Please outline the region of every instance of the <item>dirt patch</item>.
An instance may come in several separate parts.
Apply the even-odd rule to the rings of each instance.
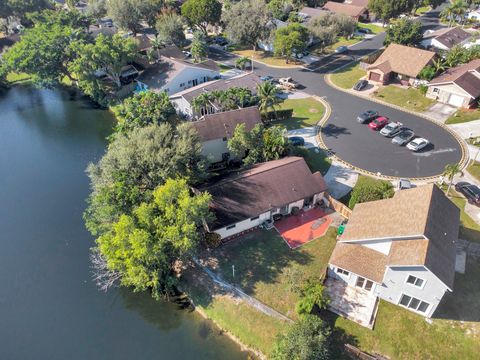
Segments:
[[[318,109],[314,108],[310,108],[309,111],[309,113],[317,113],[320,111]]]

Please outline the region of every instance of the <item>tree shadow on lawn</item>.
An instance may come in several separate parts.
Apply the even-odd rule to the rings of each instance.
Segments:
[[[434,318],[440,319],[479,322],[480,318],[480,260],[468,255],[465,274],[456,273],[453,292],[447,292],[443,298],[434,314]]]
[[[358,347],[358,342],[356,337],[352,335],[345,332],[345,330],[335,326],[337,320],[340,316],[334,313],[327,310],[321,310],[315,314],[320,316],[324,322],[328,325],[331,330],[331,334],[330,339],[331,341],[332,359],[351,359],[345,348],[345,345],[348,344]]]
[[[220,248],[216,249],[212,255],[217,262],[220,271],[225,280],[240,286],[245,291],[250,294],[254,293],[255,289],[256,283],[260,282],[269,283],[274,283],[278,281],[278,277],[286,267],[296,264],[301,265],[305,265],[314,260],[312,255],[300,250],[291,250],[275,229],[269,231],[265,230],[257,230],[236,239]],[[233,276],[232,264],[235,266],[235,276]]]

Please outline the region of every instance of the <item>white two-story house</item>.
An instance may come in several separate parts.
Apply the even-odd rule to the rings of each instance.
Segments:
[[[436,185],[431,184],[397,192],[394,198],[357,204],[354,209],[343,234],[338,241],[329,261],[327,287],[332,299],[330,310],[368,327],[373,327],[379,298],[393,303],[430,319],[445,293],[453,290],[455,272],[456,248],[459,226],[459,210]]]

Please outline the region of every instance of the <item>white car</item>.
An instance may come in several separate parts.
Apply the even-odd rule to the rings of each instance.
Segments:
[[[418,151],[426,147],[429,143],[429,141],[424,138],[416,138],[414,139],[408,143],[406,147],[410,150],[414,151]]]

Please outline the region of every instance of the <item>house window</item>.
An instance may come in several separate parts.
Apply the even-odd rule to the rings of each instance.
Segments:
[[[431,92],[435,93],[439,93],[440,89],[438,88],[433,88],[433,91]]]
[[[188,80],[188,84],[191,84],[192,82],[192,80]]]
[[[184,87],[185,85],[185,83],[180,83],[180,87]]]
[[[259,219],[259,216],[254,217],[250,218],[251,221],[254,221]]]
[[[222,139],[224,142],[227,141],[227,137],[223,137]]]
[[[226,227],[226,230],[228,230],[232,229],[236,227],[236,224],[232,224],[234,225],[230,225]]]
[[[429,307],[431,305],[429,304],[416,298],[403,294],[402,295],[399,304],[405,307],[413,310],[418,312],[425,313]]]
[[[345,270],[340,268],[336,268],[336,273],[341,274],[339,275],[349,276],[350,273],[349,272]]]
[[[409,275],[407,278],[406,282],[409,284],[413,285],[417,287],[422,288],[424,284],[424,280],[420,278],[416,277],[412,275]]]
[[[373,286],[373,282],[364,278],[359,276],[357,279],[356,286],[364,289],[368,291],[370,291],[371,290]]]

